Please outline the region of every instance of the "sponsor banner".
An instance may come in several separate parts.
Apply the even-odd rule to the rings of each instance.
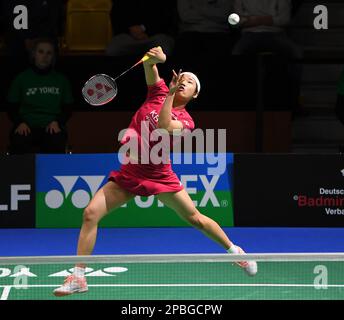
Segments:
[[[106,183],[110,170],[118,170],[120,166],[117,154],[96,154],[92,155],[78,154],[71,155],[38,155],[36,162],[37,173],[36,212],[36,226],[40,228],[81,227],[83,210],[100,187]],[[232,188],[231,179],[233,163],[233,154],[223,154],[224,164],[222,172],[215,170],[215,159],[207,158],[202,162],[199,156],[196,162],[196,155],[192,154],[186,159],[182,156],[182,164],[174,164],[173,168],[182,183],[199,210],[206,215],[214,219],[222,226],[233,226],[232,209]],[[163,227],[188,226],[172,210],[164,206],[155,196],[145,197],[137,196],[125,205],[104,217],[100,223],[100,227]]]
[[[341,155],[324,155],[276,154],[272,155],[266,154],[236,154],[234,170],[234,226],[261,226],[272,227],[276,226],[287,227],[344,227],[344,161]]]
[[[10,156],[0,156],[0,228],[30,228],[35,227],[35,191],[34,187],[35,173],[35,159],[33,155],[14,155]]]

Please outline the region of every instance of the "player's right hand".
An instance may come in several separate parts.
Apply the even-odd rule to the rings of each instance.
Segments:
[[[29,127],[26,123],[22,122],[22,124],[21,122],[17,128],[16,127],[15,133],[20,135],[24,135],[26,136],[31,133],[31,131]]]
[[[164,63],[166,60],[166,56],[163,51],[161,47],[154,47],[147,52],[146,55],[149,56],[149,59],[144,62],[151,65],[153,65],[159,63]]]

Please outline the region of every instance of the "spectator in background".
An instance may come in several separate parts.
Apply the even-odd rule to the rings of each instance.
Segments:
[[[4,35],[5,25],[5,18],[4,7],[4,3],[3,5],[4,0],[0,0],[0,36],[2,37]]]
[[[32,153],[33,147],[37,146],[40,153],[65,153],[67,136],[65,124],[70,115],[71,105],[73,101],[69,81],[61,74],[55,71],[54,67],[56,56],[54,45],[54,41],[50,39],[37,39],[34,43],[31,56],[32,62],[31,67],[17,76],[12,83],[8,95],[9,109],[9,116],[15,126],[10,136],[10,153],[15,154]]]
[[[291,0],[292,6],[292,16],[296,15],[301,7],[305,1],[306,0]]]
[[[161,46],[167,55],[171,55],[174,47],[174,42],[173,35],[175,32],[174,28],[175,4],[173,0],[162,3],[157,0],[128,0],[124,1],[114,1],[111,13],[111,18],[114,36],[107,48],[107,55],[113,56],[142,55],[152,47]]]
[[[10,57],[11,57],[14,67],[21,69],[28,64],[27,57],[29,52],[32,48],[34,39],[46,37],[52,38],[56,47],[58,44],[58,37],[62,32],[62,19],[64,4],[63,0],[13,0],[9,1],[5,0],[1,0],[1,11],[3,11],[3,19],[5,27],[5,39]],[[16,5],[25,5],[28,11],[28,30],[19,30],[15,29],[13,23],[14,19],[17,15],[13,12]]]
[[[3,10],[3,3],[1,3],[5,0],[0,0],[0,47],[1,53],[4,49],[4,44],[5,26],[5,16]]]
[[[344,125],[344,70],[341,75],[341,77],[338,84],[337,93],[337,100],[335,108],[335,112],[337,117],[340,122]],[[344,152],[344,145],[340,145],[342,146],[339,146],[339,152],[343,154]]]
[[[302,53],[295,43],[288,38],[285,31],[286,26],[290,23],[292,9],[290,0],[234,0],[234,10],[241,18],[241,22],[242,34],[240,39],[233,50],[233,54],[254,54],[265,51],[271,51],[279,54],[285,56],[298,59],[302,59]]]
[[[185,68],[189,68],[198,71],[202,68],[208,66],[209,72],[211,69],[209,55],[213,56],[211,60],[217,63],[227,61],[228,57],[231,53],[234,44],[237,39],[235,29],[231,29],[228,24],[228,16],[233,10],[233,0],[178,0],[179,32],[176,44],[176,55],[178,62],[183,63]]]
[[[241,37],[233,50],[233,55],[253,55],[264,52],[270,52],[274,53],[278,56],[288,59],[298,60],[303,58],[302,50],[287,36],[286,28],[290,23],[292,11],[292,5],[290,0],[235,0],[234,5],[234,10],[241,18],[240,25],[242,32]],[[288,71],[291,103],[294,114],[303,113],[299,105],[300,89],[302,69],[301,65],[296,62],[291,62]]]
[[[178,35],[176,39],[175,58],[175,64],[180,68],[184,70],[194,70],[199,76],[201,80],[207,88],[207,92],[202,93],[195,103],[199,106],[222,105],[227,97],[224,93],[228,92],[228,88],[232,86],[231,80],[227,76],[228,81],[214,81],[214,79],[219,80],[219,74],[220,70],[226,74],[229,70],[231,65],[230,55],[237,38],[237,34],[236,29],[231,28],[228,23],[228,17],[233,8],[233,0],[177,0],[178,18]]]

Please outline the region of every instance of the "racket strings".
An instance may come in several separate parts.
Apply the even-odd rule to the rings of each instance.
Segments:
[[[87,102],[93,105],[100,105],[105,104],[111,101],[117,94],[117,86],[114,80],[110,77],[106,75],[101,74],[93,77],[88,81],[84,87],[83,91],[83,95]]]

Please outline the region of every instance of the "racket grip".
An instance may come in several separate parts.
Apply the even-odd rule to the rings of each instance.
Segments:
[[[147,61],[149,58],[149,56],[147,54],[145,55],[144,56],[141,60],[143,62]]]
[[[140,60],[143,62],[147,61],[150,57],[149,57],[146,53],[143,58]],[[158,48],[162,49],[161,46],[158,46]]]

